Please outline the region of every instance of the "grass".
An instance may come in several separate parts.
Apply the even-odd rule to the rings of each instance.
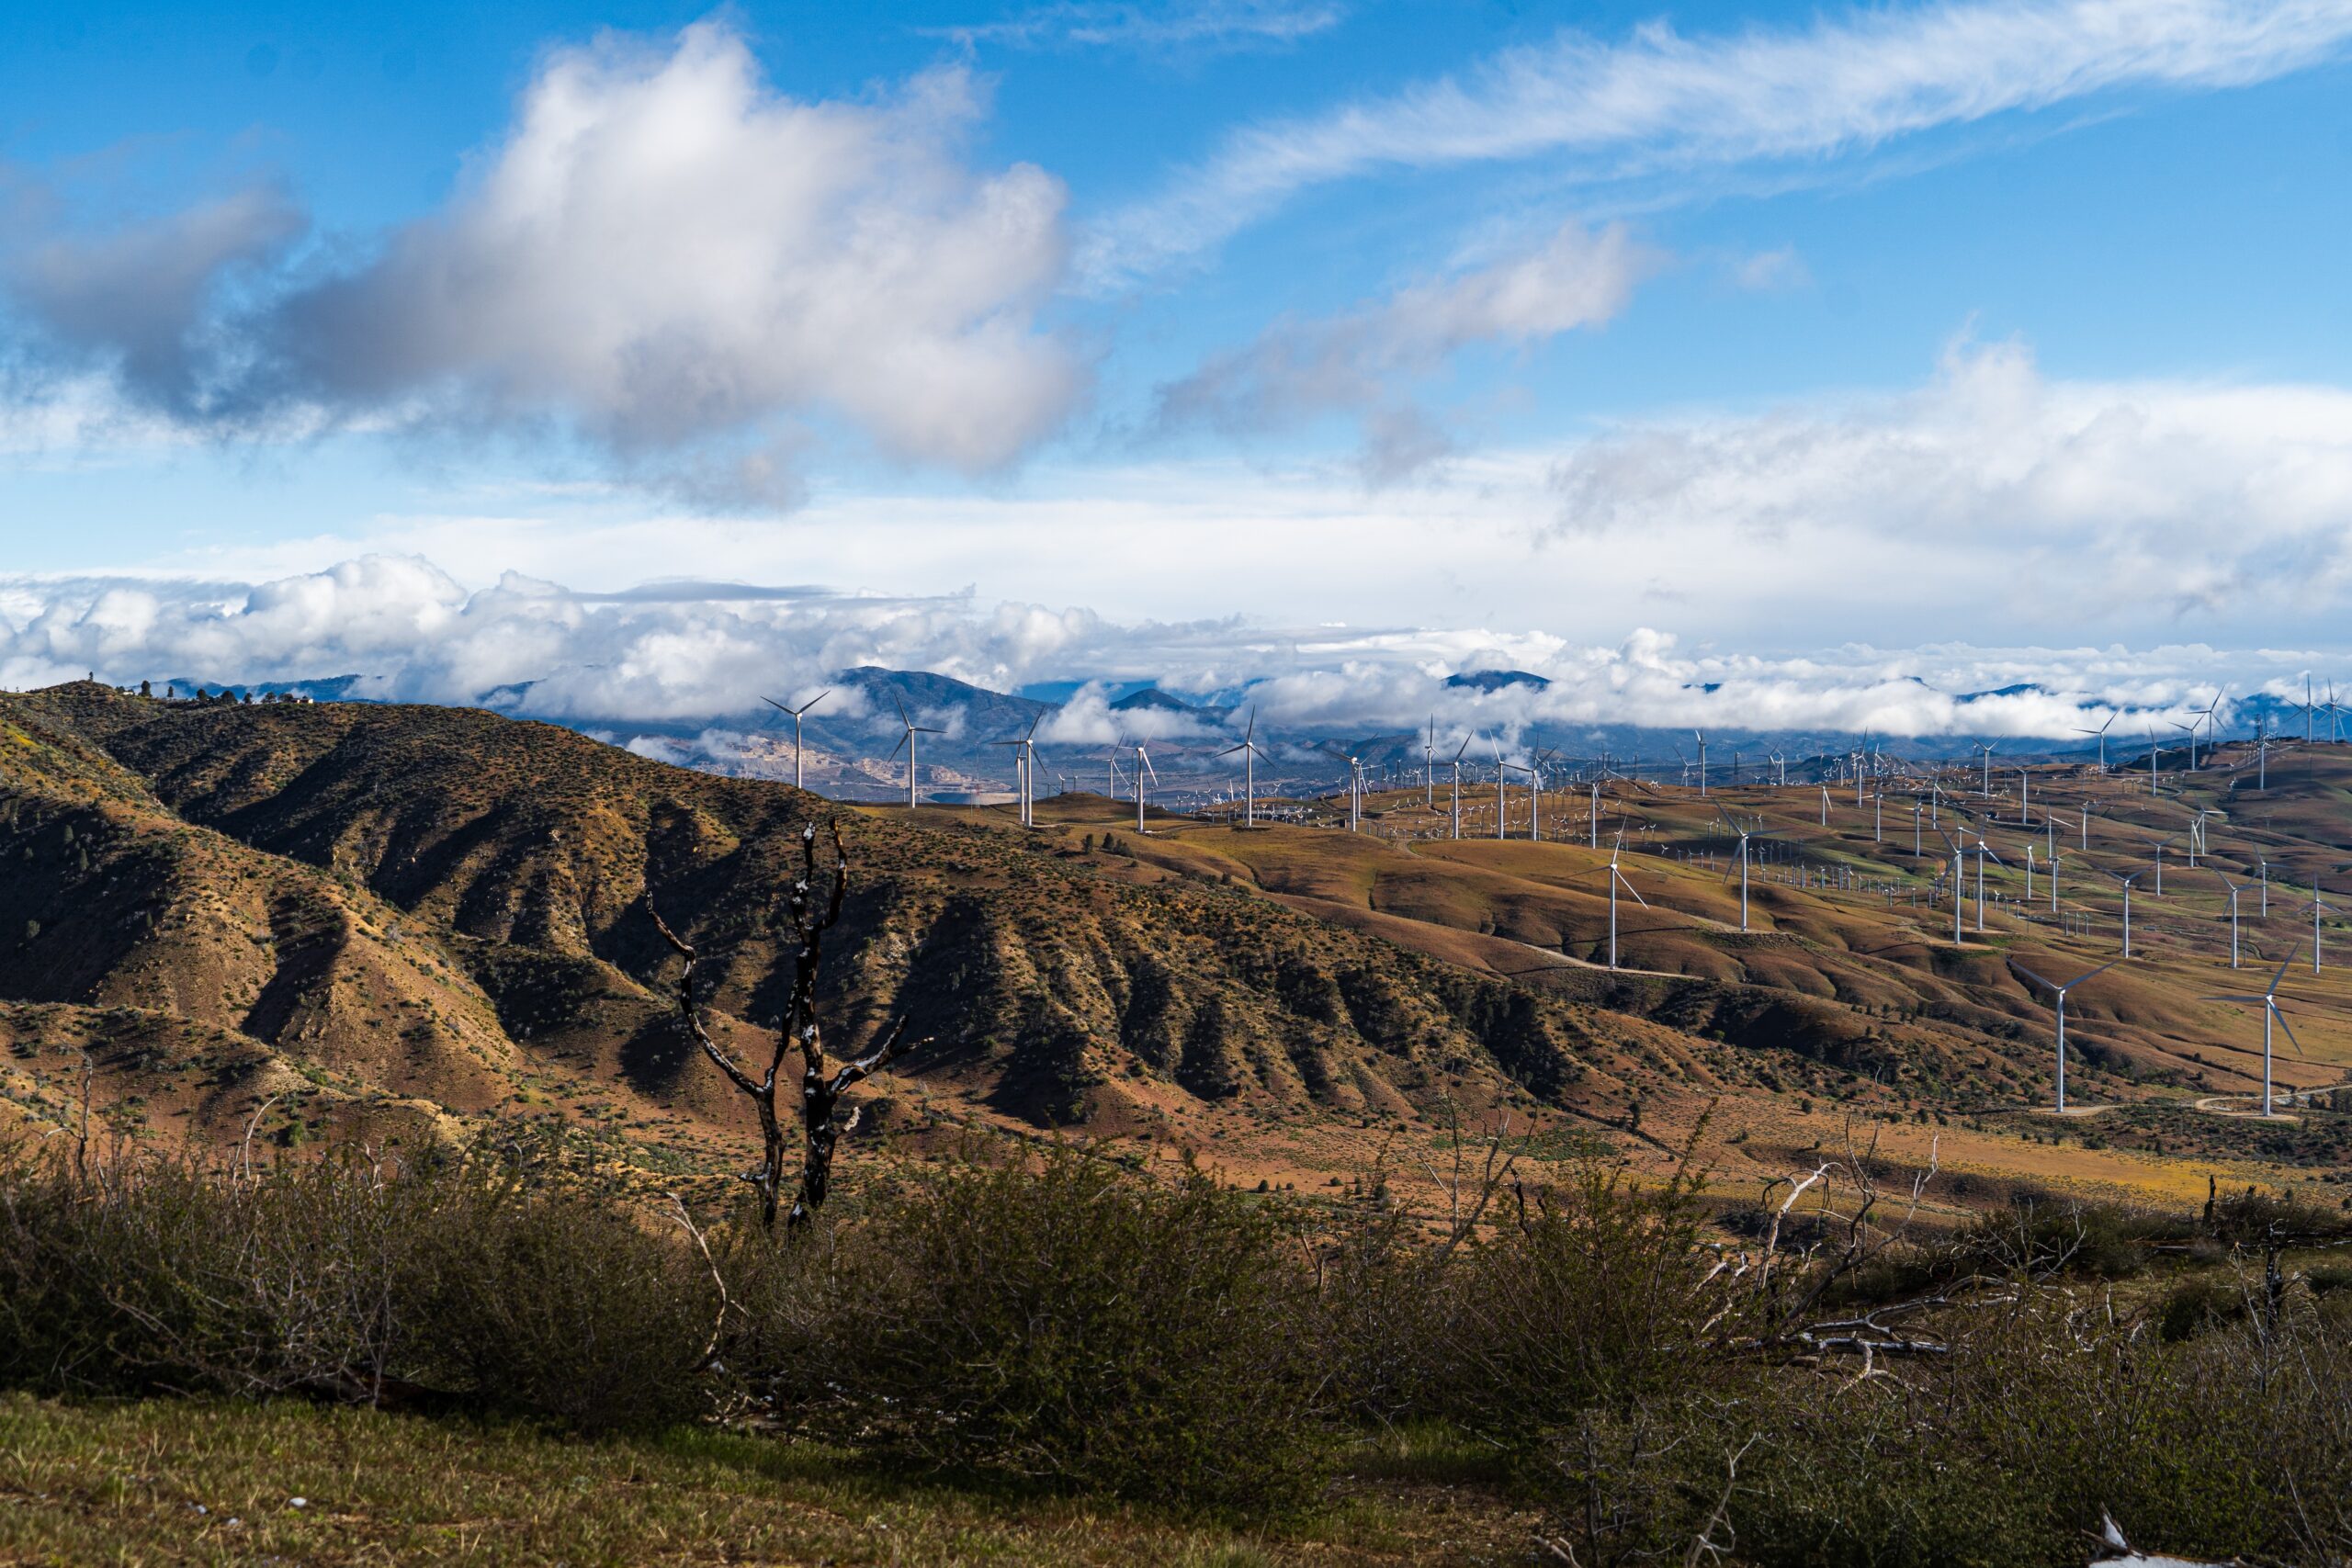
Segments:
[[[448,1562],[525,1564],[678,1563],[930,1564],[1158,1564],[1218,1568],[1295,1562],[1393,1564],[1516,1561],[1531,1531],[1482,1490],[1452,1484],[1458,1464],[1367,1455],[1366,1473],[1309,1516],[1268,1532],[1116,1504],[998,1486],[968,1486],[885,1469],[828,1449],[718,1430],[682,1428],[648,1440],[583,1441],[521,1427],[439,1422],[361,1410],[185,1401],[68,1404],[0,1395],[0,1562],[219,1563],[277,1560],[318,1564]]]

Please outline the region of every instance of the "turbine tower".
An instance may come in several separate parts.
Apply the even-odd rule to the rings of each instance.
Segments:
[[[1245,757],[1244,827],[1254,827],[1254,758],[1263,753],[1254,745],[1254,705],[1249,716],[1244,739],[1240,742],[1216,754],[1220,758],[1238,752]]]
[[[1623,831],[1621,828],[1612,849],[1611,858],[1608,865],[1610,901],[1609,928],[1609,968],[1613,971],[1619,968],[1618,936],[1618,893],[1620,886],[1646,909],[1646,903],[1620,869],[1619,859],[1622,850]]]
[[[2285,1028],[2299,1055],[2302,1050],[2276,993],[2288,966],[2292,963],[2294,955],[2290,953],[2278,967],[2265,992],[2259,995],[2225,995],[2200,998],[2211,1001],[2230,1001],[2261,1005],[2264,1009],[2265,1025],[2263,1056],[2263,1118],[2273,1117],[2273,1023]]]
[[[1136,828],[1139,833],[1146,831],[1146,779],[1148,774],[1151,784],[1156,786],[1158,783],[1156,773],[1149,761],[1144,743],[1140,739],[1135,746],[1135,765],[1132,774],[1136,812]]]
[[[1016,775],[1016,794],[1019,822],[1023,827],[1034,827],[1034,781],[1035,759],[1033,735],[1044,717],[1042,712],[1034,716],[1028,730],[1019,737],[989,742],[994,745],[1015,748]]]
[[[2056,1044],[2056,1074],[2055,1110],[2062,1113],[2065,1111],[2065,1006],[2069,991],[2121,962],[2119,957],[2061,984],[2054,983],[2040,976],[2014,958],[2007,961],[2018,972],[2055,994]]]
[[[803,788],[802,754],[802,721],[805,715],[830,695],[830,688],[796,709],[763,696],[762,700],[791,716],[794,722],[794,757],[795,762],[794,785],[796,789]]]
[[[937,734],[944,733],[943,729],[932,727],[920,727],[913,724],[900,701],[894,696],[893,701],[900,715],[904,730],[899,746],[895,747],[889,758],[895,759],[900,748],[906,751],[908,767],[908,803],[910,810],[917,806],[917,775],[916,736],[924,733]]]
[[[1738,872],[1740,882],[1740,931],[1745,933],[1749,931],[1749,872],[1751,838],[1769,837],[1778,829],[1743,829],[1718,805],[1718,815],[1737,837]],[[1729,881],[1730,872],[1727,867],[1723,881]]]
[[[2241,886],[2233,883],[2223,874],[2209,863],[2206,868],[2222,882],[2228,895],[2228,908],[2231,929],[2231,956],[2230,966],[2234,970],[2241,966],[2240,946],[2239,897],[2242,890]]]
[[[1458,840],[1462,836],[1462,819],[1461,778],[1462,760],[1471,738],[1465,735],[1452,761],[1452,838]]]
[[[2077,728],[2073,732],[2096,737],[2098,744],[2098,767],[2102,773],[2107,772],[2107,761],[2105,753],[2105,739],[2109,729],[2120,716],[2120,712],[2111,711],[2106,722],[2096,729]]]

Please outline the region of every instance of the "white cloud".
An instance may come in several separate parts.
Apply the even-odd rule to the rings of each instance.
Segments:
[[[1686,38],[1659,22],[1612,46],[1577,33],[1489,58],[1469,72],[1309,117],[1245,126],[1159,196],[1109,218],[1083,246],[1083,272],[1107,287],[1208,248],[1311,186],[1394,168],[1433,168],[1551,154],[1589,160],[1591,174],[1820,156],[1928,130],[2126,88],[2228,88],[2268,79],[2335,56],[2352,32],[2352,6],[2342,0],[1992,0],[1857,11],[1804,28]]]
[[[1777,659],[1682,647],[1671,634],[1645,628],[1611,646],[1531,630],[1343,630],[1112,622],[1084,611],[982,604],[966,598],[894,599],[680,585],[629,594],[586,594],[514,574],[470,593],[429,561],[373,557],[294,578],[254,584],[159,581],[0,579],[0,683],[17,688],[97,673],[119,683],[179,679],[238,684],[360,674],[359,695],[492,705],[624,732],[631,725],[775,723],[761,695],[800,703],[856,664],[933,671],[1001,690],[1039,679],[1158,677],[1172,691],[1241,695],[1228,731],[1254,710],[1268,740],[1419,729],[1433,715],[1442,735],[1490,734],[1515,745],[1538,726],[1556,739],[1595,724],[2064,737],[2084,716],[2126,706],[2181,716],[2226,682],[2241,696],[2262,683],[2283,693],[2322,660],[2292,650],[2218,651],[2207,646],[1994,649],[1954,644],[1894,651],[1858,644]],[[1043,742],[1099,745],[1115,737],[1197,745],[1216,733],[1201,716],[1148,709],[1114,713],[1100,683],[1087,685],[1039,735]],[[838,688],[819,716],[888,732],[896,717]],[[1552,682],[1482,692],[1445,684],[1454,671],[1527,669]],[[963,710],[925,708],[919,720],[959,733]],[[2028,683],[2036,689],[1962,703],[1962,695]]]
[[[1474,344],[1528,345],[1608,321],[1623,310],[1636,285],[1659,261],[1620,224],[1593,232],[1572,221],[1516,254],[1404,288],[1384,300],[1329,318],[1279,321],[1246,347],[1214,356],[1191,375],[1159,389],[1156,418],[1162,429],[1202,424],[1239,437],[1281,431],[1327,412],[1350,412],[1364,420],[1364,471],[1379,481],[1403,478],[1449,452],[1452,443],[1410,401],[1408,382],[1436,371],[1457,351]]]
[[[1057,426],[1084,390],[1083,366],[1035,317],[1066,265],[1062,186],[1032,164],[976,170],[964,147],[985,106],[967,73],[933,71],[869,102],[802,102],[776,93],[734,31],[703,22],[662,49],[618,36],[550,55],[522,96],[514,124],[439,211],[391,232],[359,263],[332,251],[229,290],[229,275],[276,261],[301,220],[281,196],[254,191],[107,234],[36,239],[8,251],[0,281],[46,352],[83,368],[102,358],[132,400],[211,432],[358,421],[531,440],[550,430],[581,435],[631,479],[696,495],[796,501],[799,452],[822,429],[852,430],[892,457],[978,474],[1012,462]]]
[[[994,22],[922,30],[933,36],[951,38],[968,46],[994,44],[1018,48],[1094,47],[1150,51],[1238,50],[1294,42],[1337,27],[1346,15],[1345,7],[1329,0],[1179,0],[1159,4],[1118,3],[1114,0],[1066,0],[1023,9]]]
[[[1824,603],[1878,593],[1908,598],[1944,572],[1954,606],[1979,592],[1984,621],[2062,627],[2210,618],[2255,626],[2340,605],[2352,583],[2352,392],[2332,387],[2052,382],[2019,344],[1953,347],[1932,383],[1914,393],[1623,429],[1575,449],[1555,469],[1555,536],[1565,542],[1643,538],[1670,559],[1705,540],[1766,541],[1817,575]]]
[[[1455,456],[1440,481],[1368,493],[1351,470],[1209,460],[1037,468],[1016,493],[880,492],[820,501],[793,524],[646,513],[607,494],[538,496],[537,516],[473,510],[378,520],[345,534],[182,554],[151,570],[220,582],[305,579],[367,554],[424,557],[467,590],[492,588],[505,570],[570,585],[558,605],[497,618],[502,637],[526,645],[538,619],[589,611],[642,626],[706,604],[834,628],[846,663],[954,660],[953,672],[986,682],[1067,667],[1072,676],[1155,677],[1196,692],[1362,656],[1464,661],[1493,647],[1516,662],[1545,656],[1535,636],[1613,647],[1645,625],[1679,634],[1693,649],[1789,650],[1822,628],[1888,648],[1943,640],[1984,646],[2341,646],[2352,596],[2352,390],[2318,384],[2079,381],[2046,376],[2019,345],[1960,345],[1916,389],[1622,424],[1565,446]],[[747,582],[837,584],[842,594],[647,581],[718,565]],[[541,673],[517,657],[487,684]],[[57,668],[88,669],[85,652],[59,652]],[[961,641],[925,640],[949,623]]]

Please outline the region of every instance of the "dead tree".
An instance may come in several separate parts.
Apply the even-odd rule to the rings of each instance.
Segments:
[[[800,1119],[804,1147],[800,1181],[786,1224],[794,1228],[805,1225],[828,1196],[833,1156],[840,1137],[855,1127],[857,1111],[839,1115],[845,1093],[899,1055],[907,1020],[902,1016],[885,1029],[867,1054],[835,1066],[828,1061],[815,1006],[825,937],[840,920],[850,872],[837,821],[830,824],[834,857],[831,887],[821,915],[814,908],[819,872],[816,827],[808,824],[801,831],[802,866],[786,907],[798,943],[791,994],[769,1065],[757,1077],[717,1043],[703,1022],[693,993],[697,953],[662,920],[648,890],[647,910],[663,937],[685,961],[676,989],[682,1016],[702,1051],[756,1108],[763,1139],[763,1161],[746,1177],[760,1193],[763,1225],[772,1230],[777,1219],[785,1159],[785,1133],[775,1106],[779,1079],[787,1056],[797,1046],[801,1055]]]

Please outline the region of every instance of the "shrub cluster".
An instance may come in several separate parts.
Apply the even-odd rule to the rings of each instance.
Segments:
[[[1451,1428],[1542,1508],[1562,1551],[1589,1566],[1690,1559],[1697,1540],[1754,1565],[2078,1562],[2108,1513],[2144,1545],[2262,1561],[2322,1562],[2352,1557],[2352,1294],[2340,1266],[2278,1268],[2281,1238],[2335,1220],[2246,1196],[2175,1220],[2023,1204],[1939,1244],[1890,1249],[1863,1269],[1823,1273],[1836,1225],[1786,1226],[1772,1269],[1758,1269],[1758,1231],[1728,1244],[1692,1182],[1634,1182],[1600,1167],[1545,1191],[1501,1195],[1487,1228],[1440,1243],[1373,1190],[1321,1209],[1230,1190],[1194,1173],[1156,1180],[1074,1148],[1014,1160],[961,1159],[865,1200],[852,1216],[785,1236],[729,1221],[693,1232],[663,1204],[578,1164],[512,1145],[492,1152],[430,1154],[393,1174],[341,1153],[254,1175],[153,1160],[80,1170],[29,1147],[0,1148],[0,1383],[65,1393],[299,1395],[516,1416],[590,1432],[753,1413],[767,1426],[899,1460],[1185,1505],[1268,1511],[1312,1499],[1347,1444],[1415,1423]],[[1951,1295],[1916,1355],[1863,1362],[1772,1332],[1790,1312],[1847,1314],[1923,1292]]]

